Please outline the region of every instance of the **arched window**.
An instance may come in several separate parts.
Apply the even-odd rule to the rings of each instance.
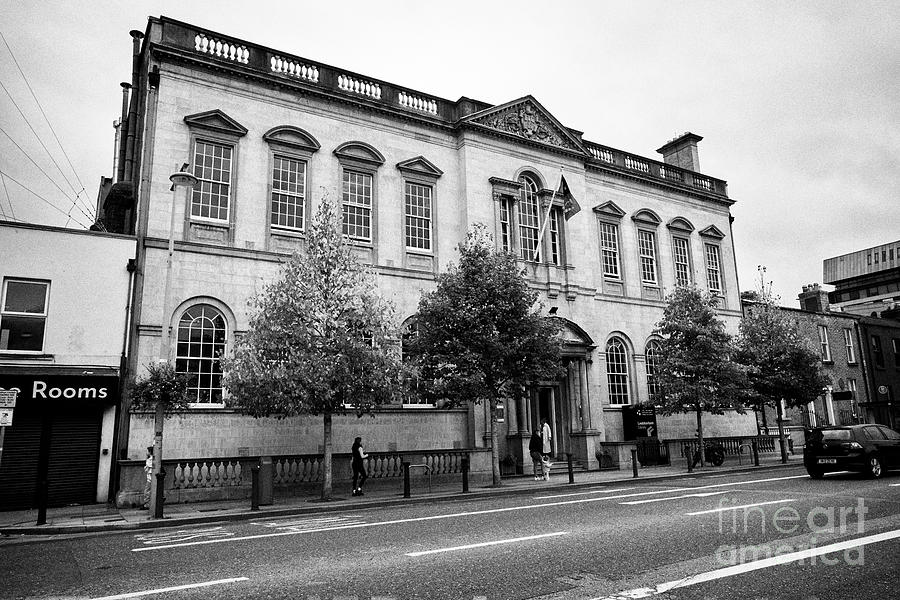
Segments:
[[[537,248],[540,225],[540,212],[538,198],[539,187],[533,178],[527,175],[522,175],[519,180],[522,185],[522,193],[519,205],[520,250],[522,259],[531,261],[535,260],[535,253]]]
[[[653,403],[657,402],[659,398],[659,385],[656,378],[658,362],[661,350],[661,343],[657,340],[650,340],[647,345],[645,359],[649,401]]]
[[[221,312],[209,304],[198,304],[187,309],[183,314],[178,325],[178,338],[176,358],[176,372],[188,374],[188,384],[191,403],[202,405],[223,405],[221,378],[221,358],[225,351],[227,336],[226,322]]]
[[[607,368],[609,401],[610,405],[623,405],[630,404],[628,374],[628,359],[626,346],[620,337],[612,337],[606,345],[606,364]]]

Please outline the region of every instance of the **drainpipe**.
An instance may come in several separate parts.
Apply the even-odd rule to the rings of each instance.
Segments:
[[[118,156],[116,163],[116,182],[120,182],[125,181],[126,138],[128,131],[128,119],[129,91],[132,86],[127,82],[120,82],[123,91],[121,117],[117,126]]]

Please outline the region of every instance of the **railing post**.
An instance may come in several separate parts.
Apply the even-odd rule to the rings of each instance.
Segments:
[[[638,471],[637,450],[635,449],[631,449],[631,453],[633,473],[633,477],[636,478],[638,477]],[[571,468],[570,471],[571,474]]]
[[[567,459],[568,475],[570,484],[574,483],[573,461],[571,451],[566,453]]]
[[[759,460],[759,448],[758,441],[755,439],[751,441],[753,455],[754,465],[758,467],[760,463]]]
[[[259,511],[260,495],[260,467],[258,464],[251,467],[251,511]]]
[[[469,493],[469,471],[470,467],[469,456],[464,456],[461,461],[462,475],[462,493]]]
[[[162,466],[160,472],[155,475],[156,479],[156,490],[154,511],[153,518],[158,519],[163,519],[163,510],[165,497],[164,496],[165,488],[164,484],[166,472]]]
[[[403,461],[402,463],[404,483],[403,486],[404,486],[403,497],[406,498],[411,498],[410,489],[410,463]]]

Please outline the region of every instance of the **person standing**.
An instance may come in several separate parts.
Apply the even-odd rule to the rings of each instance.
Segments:
[[[352,496],[362,496],[363,492],[362,488],[367,478],[367,473],[365,467],[364,459],[368,458],[368,454],[366,454],[362,446],[361,437],[356,437],[351,449],[352,457],[352,464],[353,476],[352,481],[353,489]]]
[[[541,435],[537,431],[533,431],[529,444],[529,450],[533,463],[533,468],[534,480],[538,481],[542,479],[542,447],[543,447]]]
[[[153,469],[154,447],[149,445],[146,449],[147,451],[147,455],[144,466],[145,476],[145,483],[143,495],[143,504],[142,508],[146,509],[149,508],[151,491],[152,475]]]
[[[542,458],[542,476],[544,481],[549,481],[549,473],[551,464],[549,460],[552,449],[552,435],[550,426],[546,418],[544,418],[540,421],[542,422],[541,435],[542,446],[541,450]]]

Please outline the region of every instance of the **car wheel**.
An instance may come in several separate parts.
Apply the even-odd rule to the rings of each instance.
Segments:
[[[824,476],[824,472],[820,470],[812,469],[808,469],[808,473],[811,479],[822,479]]]
[[[881,478],[883,471],[883,467],[880,459],[877,455],[873,455],[868,458],[867,465],[867,474],[872,478]]]

